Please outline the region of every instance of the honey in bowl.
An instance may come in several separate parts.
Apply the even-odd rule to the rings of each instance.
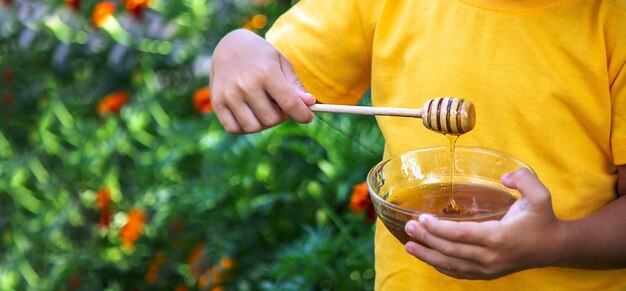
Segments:
[[[498,186],[480,183],[463,183],[455,182],[454,187],[454,193],[455,209],[450,210],[450,187],[439,183],[423,184],[409,184],[398,186],[385,195],[387,201],[401,208],[438,216],[443,219],[460,220],[472,220],[477,221],[501,218],[518,197],[515,192]],[[404,244],[410,239],[404,229],[405,222],[401,217],[391,218],[381,220],[394,236]]]
[[[461,221],[474,221],[497,220],[504,216],[510,207],[522,195],[516,190],[508,188],[500,182],[502,174],[512,172],[522,167],[530,168],[526,164],[507,154],[487,149],[467,147],[456,147],[452,164],[451,161],[450,148],[446,146],[407,151],[391,157],[375,165],[368,174],[367,183],[377,216],[400,242],[406,243],[409,238],[403,229],[408,220],[417,220],[421,214],[429,214],[441,219]],[[455,169],[453,184],[454,188],[453,198],[457,210],[448,212],[445,210],[451,206],[451,166]]]

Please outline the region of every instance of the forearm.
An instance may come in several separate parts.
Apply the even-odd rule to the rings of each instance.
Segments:
[[[626,197],[622,196],[601,209],[599,211],[581,219],[562,222],[564,233],[562,244],[555,265],[561,266],[591,269],[599,269],[626,268]]]

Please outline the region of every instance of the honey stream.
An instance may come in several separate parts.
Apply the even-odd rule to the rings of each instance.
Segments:
[[[445,215],[453,215],[460,214],[461,210],[459,205],[456,202],[454,196],[454,187],[455,165],[455,148],[456,142],[460,135],[445,134],[449,142],[450,167],[450,181],[449,179],[450,186],[449,201],[449,205],[441,210]]]

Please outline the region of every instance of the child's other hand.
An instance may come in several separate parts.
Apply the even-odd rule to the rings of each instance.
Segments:
[[[290,116],[298,122],[311,122],[314,116],[308,106],[315,103],[315,97],[307,93],[295,73],[291,64],[281,53],[265,40],[252,32],[243,29],[231,32],[222,39],[215,49],[212,62],[210,90],[214,110],[220,121],[228,132],[237,134],[252,133],[278,124]]]
[[[502,181],[507,187],[518,189],[523,195],[500,221],[474,222],[458,222],[439,220],[431,216],[422,215],[418,221],[412,221],[406,224],[407,233],[417,242],[410,241],[405,246],[406,251],[421,260],[431,265],[440,272],[455,278],[472,279],[493,279],[525,269],[550,265],[556,261],[565,239],[566,233],[563,223],[556,218],[552,208],[550,193],[534,174],[526,169],[521,169],[502,177]]]

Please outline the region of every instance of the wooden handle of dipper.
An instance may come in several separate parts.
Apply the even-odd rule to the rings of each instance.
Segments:
[[[475,108],[471,101],[460,98],[445,97],[443,98],[436,98],[428,100],[421,109],[381,107],[354,106],[344,105],[322,104],[315,104],[309,107],[312,111],[319,112],[342,113],[365,115],[372,115],[393,116],[421,118],[425,127],[431,130],[445,134],[460,135],[472,130],[475,124]]]

